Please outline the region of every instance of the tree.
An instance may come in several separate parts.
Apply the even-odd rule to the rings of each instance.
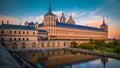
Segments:
[[[74,48],[77,44],[77,42],[73,41],[72,40],[71,44]]]
[[[116,46],[118,47],[115,47],[114,52],[116,53],[120,53],[120,46]]]

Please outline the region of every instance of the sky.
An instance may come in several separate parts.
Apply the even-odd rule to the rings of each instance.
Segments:
[[[105,17],[105,21],[108,26],[109,30],[109,38],[114,37],[118,37],[120,38],[120,7],[120,0],[51,0],[52,12],[58,16],[58,19],[61,15],[62,11],[64,12],[66,18],[68,19],[68,18],[70,14],[71,13],[77,25],[78,24],[88,26],[98,27],[102,24],[103,16]],[[0,16],[2,16],[14,18],[19,19],[24,25],[24,21],[32,21],[36,22],[36,21],[40,23],[43,21],[43,17],[48,11],[49,4],[50,0],[0,0]]]

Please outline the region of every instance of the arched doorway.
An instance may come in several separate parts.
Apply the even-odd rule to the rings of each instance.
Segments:
[[[48,47],[50,47],[50,43],[48,41],[47,46]]]
[[[44,47],[44,42],[42,42],[41,46]]]
[[[17,43],[13,43],[12,49],[17,49]]]
[[[64,47],[66,47],[66,42],[64,42]]]
[[[53,42],[53,47],[55,47],[55,42]]]
[[[22,48],[26,48],[25,43],[22,43]]]
[[[34,41],[32,44],[32,48],[35,48],[36,47],[36,43]]]

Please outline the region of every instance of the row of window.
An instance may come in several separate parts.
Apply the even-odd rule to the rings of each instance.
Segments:
[[[9,40],[21,40],[26,41],[24,40],[28,41],[30,39],[26,38],[17,38],[19,39],[15,38],[9,38]],[[1,41],[6,40],[3,38],[1,38]]]
[[[22,31],[18,31],[18,34],[29,34],[28,30],[27,32],[23,31]],[[17,31],[10,31],[10,34],[14,33],[12,34],[17,34]],[[4,34],[4,30],[2,30],[1,33]],[[35,34],[35,32],[32,33]]]

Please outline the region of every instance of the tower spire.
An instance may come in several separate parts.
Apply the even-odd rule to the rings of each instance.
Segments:
[[[103,15],[103,24],[105,24],[105,20]]]
[[[51,12],[51,0],[50,0],[49,7],[49,12]]]
[[[70,19],[72,19],[72,16],[70,11],[70,17],[69,15]]]

